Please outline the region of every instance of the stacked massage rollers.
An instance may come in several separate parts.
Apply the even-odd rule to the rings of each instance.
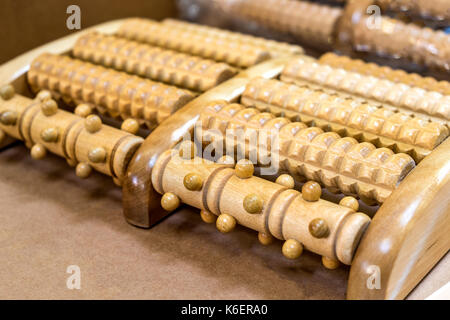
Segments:
[[[234,19],[239,18],[246,22],[253,21],[267,28],[292,35],[303,43],[322,50],[336,48],[342,50],[375,53],[379,55],[394,58],[402,58],[406,61],[445,71],[450,70],[450,36],[442,32],[408,23],[382,15],[375,18],[371,15],[373,11],[368,11],[369,7],[375,5],[382,9],[408,8],[424,15],[437,15],[437,17],[447,19],[450,11],[450,2],[443,0],[429,1],[405,1],[411,4],[404,6],[398,1],[351,0],[345,2],[345,8],[333,7],[321,4],[304,1],[288,0],[239,0],[235,1],[219,0],[220,8]]]
[[[201,218],[206,222],[215,222],[219,231],[227,233],[240,224],[256,231],[261,244],[268,244],[275,238],[285,241],[282,251],[287,258],[299,258],[304,248],[321,255],[324,266],[333,270],[340,263],[350,265],[361,237],[370,223],[370,218],[359,211],[358,197],[369,205],[383,205],[416,166],[447,138],[450,103],[447,82],[433,82],[410,74],[394,75],[395,71],[381,67],[363,68],[361,62],[347,61],[341,69],[334,66],[341,57],[326,54],[318,60],[303,55],[300,47],[171,20],[160,23],[139,19],[132,19],[125,22],[114,36],[92,33],[81,36],[72,49],[72,56],[43,54],[31,63],[27,76],[28,82],[37,96],[33,99],[17,94],[11,84],[0,88],[0,139],[9,136],[26,142],[34,159],[42,159],[48,151],[65,158],[80,178],[86,178],[94,170],[112,176],[117,185],[124,185],[131,175],[132,162],[143,155],[144,139],[135,135],[141,123],[152,129],[168,128],[176,131],[184,128],[174,126],[172,120],[198,101],[202,101],[192,122],[193,139],[168,148],[152,158],[153,169],[148,172],[149,185],[161,196],[160,206],[169,213],[184,203],[201,210]],[[285,61],[279,72],[246,80],[236,100],[212,99],[214,90],[227,84],[218,85],[227,79],[242,80],[246,70],[258,69],[261,62],[271,58],[275,61]],[[264,179],[261,172],[267,163],[260,161],[265,152],[279,164],[271,180]],[[93,110],[117,118],[136,121],[132,123],[125,121],[120,130],[104,124],[99,116],[91,114]],[[322,188],[346,196],[335,203],[322,198]],[[59,109],[57,99],[78,106],[73,113]],[[216,159],[199,156],[212,147],[219,154],[232,154]],[[239,132],[242,139],[235,139],[230,133]],[[243,151],[242,158],[234,160],[233,156]],[[249,161],[256,153],[258,162]],[[174,132],[163,132],[167,138]],[[302,184],[301,192],[293,190]]]

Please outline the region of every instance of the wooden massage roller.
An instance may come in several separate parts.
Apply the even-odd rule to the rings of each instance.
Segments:
[[[212,213],[219,215],[217,226],[220,231],[229,232],[238,223],[260,232],[259,237],[264,244],[268,244],[272,236],[288,240],[283,247],[283,254],[290,259],[299,257],[304,247],[309,250],[321,254],[326,267],[333,269],[337,267],[339,262],[350,265],[357,243],[371,219],[364,214],[355,212],[358,208],[358,201],[351,197],[344,198],[339,205],[320,199],[321,189],[317,183],[311,182],[303,187],[303,196],[297,191],[293,190],[293,178],[287,174],[279,177],[278,184],[253,176],[253,165],[247,160],[238,162],[234,171],[229,164],[218,164],[193,156],[194,144],[187,140],[176,153],[170,149],[158,158],[151,177],[155,190],[164,195],[161,200],[163,208],[169,211],[174,211],[181,201],[202,210],[202,218],[210,222]],[[65,158],[71,166],[76,166],[76,174],[81,178],[87,178],[94,170],[113,177],[116,184],[120,186],[125,176],[128,163],[142,142],[142,138],[103,124],[98,115],[90,115],[85,118],[60,109],[47,91],[41,91],[34,100],[17,94],[0,102],[0,126],[2,131],[13,137],[24,141],[31,149],[32,158],[43,159],[48,151]],[[244,197],[245,190],[260,190]],[[174,158],[172,154],[183,155]]]
[[[413,157],[416,162],[420,161],[444,140],[448,137],[449,133],[447,126],[437,122],[433,122],[388,108],[357,101],[334,94],[328,94],[320,90],[288,84],[278,80],[260,79],[253,79],[248,84],[241,98],[242,104],[287,117],[293,120],[298,120],[309,125],[314,125],[327,131],[333,131],[345,136],[353,137],[363,142],[369,142],[381,147],[387,147],[399,152],[406,153]],[[289,66],[284,70],[289,70]]]
[[[330,52],[321,56],[318,60],[319,63],[329,65],[334,68],[341,68],[345,70],[379,78],[388,80],[395,83],[403,83],[411,87],[416,87],[424,89],[424,90],[438,92],[443,95],[450,95],[450,82],[443,80],[439,81],[432,77],[423,77],[416,73],[408,73],[400,69],[393,69],[387,66],[381,66],[374,63],[367,63],[359,59],[352,59],[346,56],[338,55]]]
[[[115,183],[122,186],[124,217],[132,225],[150,228],[183,203],[199,209],[202,220],[213,224],[222,232],[229,232],[238,224],[257,231],[261,244],[269,244],[274,238],[284,240],[282,251],[287,258],[299,258],[304,248],[321,255],[324,266],[333,270],[339,263],[351,265],[347,294],[348,298],[391,299],[405,297],[412,289],[449,249],[450,169],[448,165],[449,139],[446,104],[436,109],[434,105],[438,92],[425,92],[424,97],[434,99],[430,104],[411,107],[377,101],[329,86],[313,77],[307,81],[291,70],[300,60],[306,63],[316,63],[312,57],[301,56],[302,48],[172,20],[159,23],[136,18],[104,24],[36,49],[0,67],[0,147],[14,139],[23,140],[34,158],[41,159],[49,152],[64,157],[82,179],[95,170],[112,177]],[[380,265],[382,290],[368,290],[366,283],[369,265]],[[280,166],[268,176],[263,171],[269,164],[261,160],[265,150]],[[126,120],[120,130],[107,124],[107,115]],[[136,136],[141,123],[154,130],[144,139]],[[373,207],[360,206],[357,197]],[[63,110],[76,105],[74,113]],[[236,140],[229,132],[239,134]],[[100,116],[91,113],[96,109]]]
[[[346,1],[345,8],[334,7],[305,1],[289,0],[238,0],[234,1],[218,0],[221,10],[234,19],[240,19],[246,22],[250,21],[255,22],[264,27],[292,36],[306,44],[321,49],[328,49],[337,48],[348,51],[367,52],[394,58],[402,58],[407,61],[446,71],[450,70],[450,36],[441,31],[408,23],[382,15],[376,17],[377,26],[373,27],[375,19],[367,11],[370,6],[379,5],[386,9],[386,1],[366,0],[352,0]],[[445,8],[450,13],[448,1],[433,1],[425,0],[419,5],[423,8],[422,12],[430,12],[429,8],[434,6],[434,9]],[[417,1],[405,1],[413,4]]]
[[[388,107],[391,106],[398,108],[404,112],[409,112],[419,116],[424,117],[445,123],[450,120],[450,95],[442,95],[441,93],[433,91],[428,91],[418,87],[411,87],[402,83],[395,83],[391,81],[371,76],[366,76],[359,73],[352,72],[322,64],[312,61],[299,58],[291,62],[288,67],[284,70],[281,78],[283,81],[301,84],[308,83],[314,83],[341,93],[345,93],[355,97],[381,104]]]

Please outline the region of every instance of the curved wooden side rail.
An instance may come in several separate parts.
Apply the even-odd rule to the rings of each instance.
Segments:
[[[160,195],[152,188],[151,177],[152,169],[158,157],[165,151],[172,148],[187,135],[193,135],[193,128],[198,119],[203,108],[207,103],[216,100],[235,101],[243,92],[248,82],[254,77],[273,78],[278,76],[290,60],[289,58],[279,58],[262,63],[243,71],[233,78],[206,92],[183,107],[163,122],[149,135],[133,157],[128,168],[128,172],[123,184],[123,204],[125,217],[128,222],[139,227],[149,228],[166,216],[168,212],[163,210],[160,205]]]
[[[347,299],[403,299],[450,249],[450,171],[450,139],[447,139],[417,166],[404,180],[379,209],[362,239],[352,264],[350,272],[347,295]],[[378,289],[375,277],[380,280]]]

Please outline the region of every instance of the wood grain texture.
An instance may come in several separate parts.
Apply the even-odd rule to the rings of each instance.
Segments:
[[[350,274],[347,295],[348,299],[403,299],[444,255],[450,250],[450,183],[450,139],[447,139],[418,165],[405,179],[380,208],[374,218],[371,225],[363,237],[357,250]],[[367,282],[373,271],[370,266],[379,266],[381,289],[368,289]]]
[[[280,74],[289,59],[280,58],[267,61],[242,72],[233,78],[210,90],[193,100],[162,123],[148,136],[131,161],[123,188],[123,200],[124,214],[127,221],[134,225],[149,228],[168,214],[160,206],[160,196],[153,188],[150,180],[152,169],[157,159],[164,151],[171,149],[187,135],[192,137],[194,126],[204,106],[213,101],[217,100],[236,101],[242,93],[250,79],[255,77],[272,78]]]
[[[241,101],[244,105],[255,107],[263,111],[268,111],[277,115],[287,117],[295,121],[301,121],[307,125],[319,127],[326,131],[334,131],[343,136],[353,137],[361,141],[372,143],[377,146],[390,148],[397,152],[402,152],[411,155],[418,163],[449,135],[447,127],[439,123],[432,122],[393,110],[368,103],[360,102],[338,94],[326,93],[321,90],[308,87],[287,84],[277,80],[253,79],[248,85],[242,96]]]

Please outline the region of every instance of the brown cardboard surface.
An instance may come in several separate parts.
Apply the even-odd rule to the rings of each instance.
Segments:
[[[32,160],[25,146],[19,144],[0,152],[0,295],[0,299],[344,299],[348,272],[347,267],[332,271],[324,269],[321,265],[319,256],[307,252],[297,261],[289,261],[281,255],[281,242],[277,241],[267,248],[259,244],[255,232],[239,227],[232,234],[222,235],[213,226],[202,222],[197,211],[186,208],[178,211],[150,230],[135,228],[124,221],[121,211],[121,191],[108,177],[97,174],[86,180],[80,180],[63,159],[51,155],[41,161]],[[416,289],[412,298],[423,299],[449,280],[449,260],[447,256],[430,276],[426,277],[424,290]],[[71,275],[66,272],[68,265],[78,265],[81,270],[81,290],[68,290],[65,281]]]
[[[121,211],[121,190],[113,184],[110,178],[96,174],[87,180],[80,180],[62,158],[50,156],[41,161],[32,160],[24,145],[19,145],[0,152],[0,280],[0,299],[88,299],[133,299],[343,299],[345,295],[347,268],[329,271],[321,266],[319,256],[307,252],[299,261],[289,261],[281,255],[281,242],[277,242],[268,247],[260,245],[255,232],[242,228],[226,235],[220,234],[213,226],[202,222],[197,211],[186,209],[178,211],[150,230],[135,228],[124,221]],[[69,265],[78,265],[81,270],[81,290],[69,290],[66,286],[67,275],[66,270]]]

